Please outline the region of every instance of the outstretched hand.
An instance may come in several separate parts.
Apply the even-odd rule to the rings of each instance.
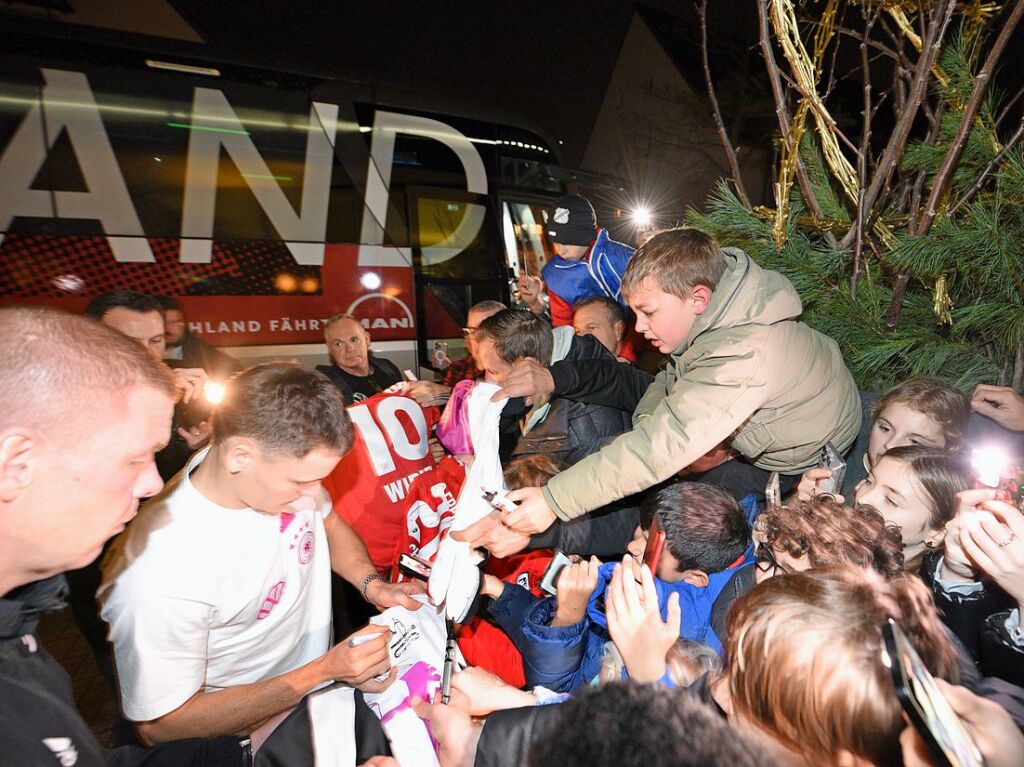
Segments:
[[[632,556],[626,556],[621,565],[616,567],[605,596],[608,629],[613,641],[623,658],[629,677],[640,682],[656,682],[665,674],[667,652],[679,638],[681,626],[681,612],[678,593],[672,593],[668,600],[666,621],[662,621],[653,578],[647,565],[637,566]]]
[[[502,379],[500,389],[492,395],[491,401],[498,402],[506,398],[513,398],[522,397],[529,406],[545,401],[554,391],[554,379],[549,369],[534,359],[527,357],[516,361]]]
[[[538,487],[529,487],[510,491],[506,496],[518,506],[514,511],[501,511],[501,518],[502,523],[516,532],[529,535],[542,532],[550,527],[557,518],[545,499],[542,489]]]

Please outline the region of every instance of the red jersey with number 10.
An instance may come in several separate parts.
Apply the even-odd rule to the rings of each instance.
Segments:
[[[335,510],[357,533],[363,541],[377,570],[385,574],[391,569],[397,542],[406,537],[406,496],[416,476],[435,467],[428,441],[441,415],[437,408],[423,408],[411,398],[397,394],[383,393],[346,407],[353,424],[355,437],[353,447],[323,483],[332,498]]]

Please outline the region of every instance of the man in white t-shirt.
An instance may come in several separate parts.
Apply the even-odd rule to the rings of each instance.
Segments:
[[[115,653],[123,709],[145,742],[154,743],[176,738],[249,733],[297,704],[309,691],[336,680],[376,691],[389,684],[372,681],[389,670],[387,630],[372,626],[359,632],[369,640],[354,647],[347,640],[331,647],[330,569],[352,583],[368,601],[381,609],[398,604],[414,609],[420,605],[409,596],[415,585],[385,583],[376,572],[360,539],[336,513],[320,484],[352,444],[352,427],[336,388],[321,374],[290,364],[257,365],[233,378],[213,419],[213,442],[145,506],[134,524],[116,541],[105,561],[99,595]]]

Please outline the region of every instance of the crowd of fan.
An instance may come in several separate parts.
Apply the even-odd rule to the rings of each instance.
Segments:
[[[423,609],[423,584],[397,575],[396,557],[412,553],[428,564],[446,534],[492,554],[483,566],[479,604],[457,633],[468,667],[453,676],[450,701],[414,699],[413,710],[429,724],[440,765],[942,765],[926,727],[906,716],[892,671],[890,631],[907,640],[988,767],[1024,764],[1024,518],[1008,467],[1024,464],[1024,399],[1012,389],[982,384],[968,397],[941,378],[913,378],[880,395],[858,391],[835,343],[799,322],[800,301],[788,280],[691,228],[657,233],[636,252],[609,240],[584,199],[559,200],[548,235],[557,253],[542,275],[551,299],[513,308],[488,300],[468,309],[466,354],[441,381],[404,381],[395,365],[370,353],[370,335],[356,319],[340,314],[325,325],[330,364],[313,370],[288,362],[242,367],[183,332],[181,305],[132,293],[95,298],[83,318],[31,306],[0,309],[0,588],[0,731],[4,764],[299,764],[280,732],[293,731],[307,694],[332,682],[357,688],[351,763],[394,764],[387,741],[362,698],[394,683],[387,628],[366,621],[380,609]],[[33,637],[38,614],[61,605],[67,571],[76,618],[116,690],[135,742],[103,750],[75,711],[68,680]],[[458,533],[449,529],[457,500],[480,449],[468,436],[468,392],[488,383],[502,408],[496,445],[511,503]],[[537,588],[554,550],[570,555],[549,596]],[[205,383],[231,375],[223,401],[213,407],[201,397]],[[845,457],[845,479],[818,463],[826,443]],[[664,533],[662,555],[645,563],[649,537]],[[637,366],[657,350],[663,362],[652,374]],[[1010,457],[990,478],[993,445]]]

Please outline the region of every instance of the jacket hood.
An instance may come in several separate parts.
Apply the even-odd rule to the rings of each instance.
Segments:
[[[705,311],[698,316],[685,342],[675,353],[680,353],[693,344],[699,336],[720,327],[735,328],[750,325],[770,325],[781,321],[798,318],[802,311],[802,303],[794,287],[788,279],[780,273],[762,268],[741,250],[734,248],[724,248],[723,253],[727,263],[726,269],[718,285],[713,292],[711,301]]]

